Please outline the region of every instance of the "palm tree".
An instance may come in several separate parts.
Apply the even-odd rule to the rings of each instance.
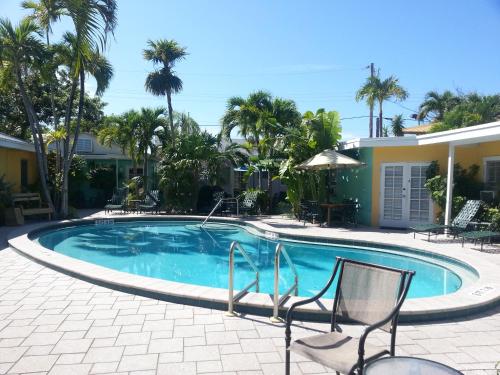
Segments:
[[[174,40],[169,40],[161,39],[156,41],[150,40],[147,42],[149,47],[143,51],[143,55],[146,60],[152,61],[154,65],[161,64],[161,68],[149,73],[146,79],[145,86],[146,90],[157,96],[162,96],[166,95],[167,99],[170,127],[170,134],[175,135],[174,120],[172,102],[172,93],[177,93],[181,91],[183,86],[182,80],[178,77],[173,69],[178,61],[184,59],[187,54],[186,48],[182,47]]]
[[[274,173],[279,169],[274,161],[277,147],[277,143],[282,136],[287,133],[287,128],[300,125],[300,115],[294,102],[290,100],[279,98],[272,98],[270,93],[263,91],[257,91],[249,95],[247,99],[239,97],[233,97],[228,100],[227,109],[222,119],[222,126],[221,133],[225,138],[230,139],[232,130],[237,128],[239,132],[251,146],[252,148],[257,150],[257,164],[268,172],[267,185],[269,204],[269,210],[272,206],[272,178]]]
[[[39,26],[33,21],[29,19],[23,19],[15,28],[8,19],[0,19],[0,63],[4,76],[13,76],[18,86],[27,115],[34,144],[41,186],[42,190],[42,194],[49,207],[53,208],[53,204],[48,187],[48,169],[42,130],[33,102],[26,88],[25,81],[28,72],[39,70],[43,60],[44,55],[46,51],[39,38],[42,32]]]
[[[400,114],[399,115],[395,115],[392,120],[392,124],[391,126],[393,135],[398,137],[404,135],[403,130],[405,129],[404,124],[403,116],[404,115]]]
[[[440,94],[435,91],[431,91],[426,94],[423,102],[419,107],[419,118],[424,119],[432,115],[432,121],[442,121],[444,117],[445,113],[451,110],[455,107],[462,102],[462,99],[448,90],[447,90]]]
[[[379,120],[376,132],[376,137],[382,136],[383,122],[383,102],[392,98],[399,100],[405,100],[408,96],[407,91],[399,85],[399,81],[396,77],[391,76],[386,79],[382,80],[378,74],[375,76],[369,77],[364,85],[360,88],[356,94],[356,100],[359,101],[365,99],[370,106],[376,101],[379,103]]]
[[[164,116],[165,108],[160,107],[155,109],[147,108],[141,108],[141,111],[135,122],[133,134],[137,142],[138,152],[141,156],[143,161],[143,182],[146,190],[148,187],[148,163],[149,155],[154,155],[158,145],[154,142],[154,138],[158,130],[164,128],[166,124]]]

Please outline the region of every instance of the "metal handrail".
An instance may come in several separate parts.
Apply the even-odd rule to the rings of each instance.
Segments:
[[[215,212],[218,207],[225,201],[232,201],[232,200],[236,201],[236,214],[238,217],[239,213],[239,203],[238,198],[228,197],[230,198],[221,198],[214,207],[202,223],[201,226],[202,228],[208,220]]]
[[[234,315],[233,308],[235,300],[236,301],[244,295],[249,289],[255,285],[256,291],[258,294],[259,290],[259,271],[257,267],[247,253],[241,246],[237,241],[232,241],[229,252],[229,289],[228,304],[228,308],[227,315]],[[236,249],[242,254],[244,258],[247,262],[252,268],[255,273],[255,280],[253,281],[243,289],[234,296],[234,253]]]
[[[298,294],[298,274],[296,269],[285,248],[282,243],[278,243],[276,247],[275,253],[274,266],[274,284],[273,305],[273,315],[271,318],[272,321],[277,322],[281,321],[279,317],[279,308],[293,291],[295,296],[299,295]],[[280,298],[279,293],[279,283],[280,261],[280,255],[282,254],[285,260],[292,271],[294,275],[294,283]]]

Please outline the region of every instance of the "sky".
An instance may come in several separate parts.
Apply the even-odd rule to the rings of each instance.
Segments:
[[[149,39],[173,39],[186,48],[189,55],[175,67],[176,73],[183,81],[183,91],[173,97],[173,110],[186,112],[208,131],[218,133],[228,97],[245,96],[256,90],[265,90],[276,96],[295,100],[301,112],[321,108],[338,111],[342,119],[343,139],[368,136],[368,119],[359,117],[369,115],[366,103],[355,101],[355,93],[369,74],[368,65],[373,62],[383,78],[394,74],[409,93],[409,99],[399,104],[384,104],[384,118],[402,113],[406,119],[416,110],[428,91],[458,90],[463,92],[476,91],[483,94],[500,93],[500,0],[338,1],[259,0],[249,1],[219,0],[118,0],[118,27],[106,53],[114,68],[114,77],[103,98],[107,104],[105,112],[119,114],[133,108],[166,106],[166,99],[148,94],[144,88],[145,77],[155,67],[141,57]],[[20,6],[20,0],[0,0],[0,16],[18,22],[26,13]],[[53,40],[57,39],[71,24],[64,20],[54,27]],[[416,125],[414,120],[406,120],[406,127]]]

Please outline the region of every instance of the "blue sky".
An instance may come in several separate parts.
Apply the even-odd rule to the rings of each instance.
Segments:
[[[338,110],[342,118],[366,116],[369,110],[364,103],[355,103],[354,94],[370,72],[365,67],[372,61],[384,77],[394,73],[410,94],[409,99],[399,105],[385,104],[384,118],[402,113],[407,117],[419,104],[427,91],[447,89],[478,92],[487,94],[500,92],[500,1],[496,0],[342,1],[257,0],[250,2],[222,0],[214,1],[151,0],[143,1],[119,0],[118,27],[107,54],[115,69],[114,79],[104,97],[107,113],[118,113],[143,106],[166,106],[165,99],[152,96],[144,91],[144,79],[153,66],[142,59],[142,51],[148,39],[173,38],[188,49],[189,56],[175,69],[184,82],[184,91],[173,99],[174,110],[187,112],[211,132],[217,132],[227,98],[236,95],[245,96],[258,89],[269,90],[273,95],[296,100],[300,111],[320,109]],[[367,135],[368,119],[346,119],[342,121],[344,138]],[[0,0],[0,14],[17,22],[23,15],[17,0]],[[63,22],[55,30],[54,39],[64,27]],[[407,120],[406,126],[415,124]]]

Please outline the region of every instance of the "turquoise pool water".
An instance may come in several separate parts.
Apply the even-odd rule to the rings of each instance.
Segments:
[[[276,241],[252,234],[241,226],[226,224],[209,225],[203,229],[195,222],[164,221],[160,222],[135,221],[103,225],[82,225],[49,231],[40,235],[38,242],[45,247],[74,258],[124,272],[173,281],[220,288],[228,288],[228,250],[232,241],[237,240],[256,263],[260,271],[260,292],[273,293],[273,270]],[[430,297],[454,292],[462,286],[462,279],[456,274],[456,263],[447,268],[442,259],[420,259],[421,255],[409,251],[397,253],[387,252],[381,250],[291,241],[281,239],[299,274],[299,296],[312,296],[322,288],[328,279],[337,256],[399,268],[415,270],[416,274],[409,293],[409,298]],[[235,258],[235,289],[242,288],[253,280],[254,273],[238,253]],[[293,276],[285,261],[281,261],[280,290],[285,291],[293,284]]]

